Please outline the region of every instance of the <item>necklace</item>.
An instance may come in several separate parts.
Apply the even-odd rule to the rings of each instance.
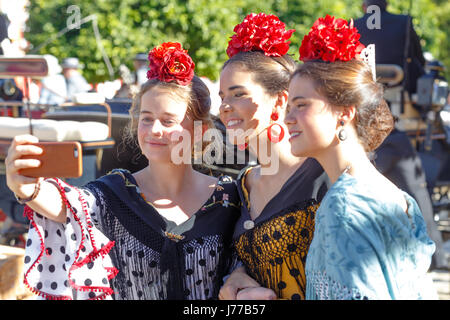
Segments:
[[[347,165],[345,169],[343,170],[342,174],[346,173],[350,170],[352,166],[351,165]]]

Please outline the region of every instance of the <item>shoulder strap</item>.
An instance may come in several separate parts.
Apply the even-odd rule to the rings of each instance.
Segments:
[[[403,67],[404,77],[402,82],[401,103],[401,113],[405,112],[404,111],[404,93],[406,92],[406,88],[408,84],[409,63],[410,57],[409,58],[410,49],[409,51],[410,43],[410,26],[412,22],[412,18],[408,14],[406,21],[406,35],[404,51],[404,60]]]
[[[405,87],[408,77],[408,72],[409,66],[408,68],[410,56],[410,27],[412,22],[411,21],[412,17],[408,15],[406,21],[406,35],[404,51],[404,67],[403,65],[404,73],[403,85],[405,89]]]

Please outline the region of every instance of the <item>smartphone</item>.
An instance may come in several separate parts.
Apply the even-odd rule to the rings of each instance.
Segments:
[[[65,142],[41,142],[33,144],[42,148],[43,149],[43,153],[39,155],[27,155],[20,158],[25,159],[37,159],[41,161],[41,165],[36,168],[28,168],[19,170],[19,174],[30,177],[39,177],[50,178],[54,177],[65,178],[77,178],[81,176],[83,172],[82,159],[82,148],[80,142],[70,141]]]

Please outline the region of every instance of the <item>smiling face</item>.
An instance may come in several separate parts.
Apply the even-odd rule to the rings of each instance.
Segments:
[[[338,113],[335,108],[328,103],[324,97],[317,93],[313,81],[306,77],[300,76],[296,76],[290,81],[289,90],[288,106],[286,112],[285,122],[288,128],[290,135],[291,151],[295,156],[310,157],[316,157],[322,152],[338,143],[336,133],[338,121]]]
[[[153,87],[144,93],[141,98],[141,104],[138,122],[137,134],[138,142],[142,152],[147,158],[150,161],[167,162],[171,161],[171,152],[175,145],[179,144],[181,139],[174,139],[171,137],[175,134],[184,136],[188,133],[189,137],[193,137],[193,118],[187,116],[188,103],[168,90],[167,88]]]
[[[220,108],[220,119],[225,126],[230,138],[239,128],[241,133],[237,139],[232,139],[231,143],[247,142],[255,137],[266,129],[270,124],[270,115],[277,101],[278,97],[273,97],[267,94],[262,86],[256,83],[252,78],[252,74],[244,68],[238,63],[227,64],[221,73],[220,78],[220,90],[219,94],[222,100]]]

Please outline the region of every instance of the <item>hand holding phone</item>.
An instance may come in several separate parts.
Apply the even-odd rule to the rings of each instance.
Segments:
[[[79,142],[71,141],[65,142],[45,142],[33,143],[33,145],[40,147],[44,151],[39,155],[24,155],[19,159],[36,159],[41,162],[39,167],[19,169],[19,174],[29,177],[41,177],[48,178],[52,177],[67,178],[77,178],[81,176],[83,172],[82,163],[82,149]]]

